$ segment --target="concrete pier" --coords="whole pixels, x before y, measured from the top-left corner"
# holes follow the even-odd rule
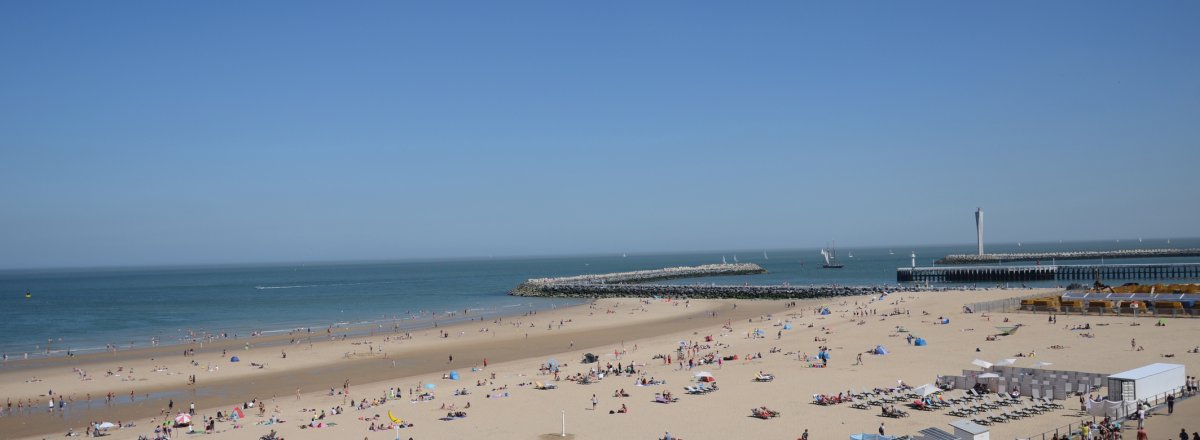
[[[1200,256],[1200,248],[1183,248],[1181,249],[1145,249],[1101,251],[1063,252],[1014,253],[966,254],[952,254],[938,260],[936,264],[980,264],[1022,261],[1039,261],[1092,259],[1111,258],[1142,258],[1165,257],[1191,257]]]
[[[948,282],[952,283],[973,282],[1008,282],[1074,280],[1088,281],[1097,279],[1104,280],[1129,280],[1200,279],[1200,263],[1175,263],[1171,264],[1134,264],[1003,266],[962,266],[897,268],[897,282]]]

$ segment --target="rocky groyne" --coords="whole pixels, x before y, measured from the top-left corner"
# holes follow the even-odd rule
[[[745,299],[794,299],[875,294],[886,292],[928,290],[911,287],[889,286],[810,286],[768,285],[764,286],[699,284],[685,285],[661,285],[644,283],[672,279],[766,273],[765,269],[755,264],[720,264],[604,274],[584,275],[566,277],[530,279],[510,291],[510,296],[607,298],[616,297],[728,298]]]
[[[1148,249],[1096,251],[1060,252],[1013,253],[967,254],[953,254],[938,260],[937,264],[959,265],[963,264],[967,265],[1022,261],[1037,261],[1048,262],[1052,260],[1086,260],[1106,258],[1144,258],[1167,257],[1191,257],[1200,256],[1200,248],[1187,248],[1185,249]]]
[[[749,263],[738,263],[734,264],[712,264],[708,265],[676,267],[648,270],[602,274],[596,274],[551,278],[540,278],[530,279],[522,283],[510,292],[511,295],[524,296],[565,296],[547,294],[556,286],[584,286],[623,285],[675,279],[717,276],[742,275],[767,273],[765,269],[755,264]]]
[[[510,294],[522,296],[592,298],[637,297],[643,298],[658,297],[709,299],[719,298],[742,299],[798,299],[878,294],[887,292],[908,291],[922,291],[939,290],[899,286],[787,286],[781,285],[759,286],[703,285],[657,285],[635,284],[552,284],[539,287],[536,291],[519,292],[515,290]]]

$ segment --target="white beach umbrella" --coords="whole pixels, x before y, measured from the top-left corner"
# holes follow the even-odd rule
[[[97,428],[102,429],[107,429],[115,427],[116,425],[110,422],[104,422],[98,425],[97,424]]]
[[[1008,366],[1013,365],[1016,363],[1017,359],[1013,358],[1009,358],[1007,359],[1003,359],[995,363],[995,365],[1000,366]]]
[[[921,397],[924,397],[936,393],[941,390],[935,386],[931,384],[924,384],[913,391]]]
[[[693,376],[698,377],[713,377],[713,376],[710,372],[706,372],[702,371],[697,373]]]
[[[974,365],[978,366],[982,368],[990,368],[994,365],[991,363],[980,359],[976,359],[971,363]]]
[[[186,413],[180,413],[173,419],[177,425],[188,425],[191,421],[191,416]]]

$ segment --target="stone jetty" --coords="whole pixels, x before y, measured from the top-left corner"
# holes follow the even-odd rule
[[[905,290],[929,290],[909,287],[889,286],[807,286],[773,285],[762,286],[698,284],[688,285],[660,285],[643,283],[673,279],[733,275],[758,274],[767,272],[757,264],[719,264],[617,273],[530,279],[511,290],[509,295],[539,297],[583,297],[587,298],[630,297],[720,298],[757,299],[794,299],[872,294]]]
[[[1048,262],[1054,260],[1071,260],[1113,258],[1142,258],[1165,257],[1191,257],[1200,256],[1200,248],[1183,248],[1181,249],[1143,249],[1100,251],[1056,252],[1009,253],[969,254],[952,254],[938,260],[937,264],[965,265],[1022,261],[1037,261]]]
[[[615,284],[632,284],[683,278],[693,278],[715,276],[744,275],[766,273],[766,270],[756,264],[748,263],[737,263],[733,264],[711,264],[707,265],[674,267],[658,269],[602,274],[594,274],[552,278],[541,278],[529,279],[512,290],[509,294],[521,296],[550,296],[539,294],[546,291],[551,286],[589,286]]]

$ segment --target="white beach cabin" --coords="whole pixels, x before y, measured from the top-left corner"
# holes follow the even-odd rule
[[[969,420],[964,419],[949,423],[954,429],[954,435],[958,438],[964,440],[989,440],[990,437],[989,428],[975,423]]]
[[[1115,401],[1143,400],[1152,398],[1184,387],[1186,382],[1185,367],[1179,364],[1156,363],[1108,376],[1108,400]]]

